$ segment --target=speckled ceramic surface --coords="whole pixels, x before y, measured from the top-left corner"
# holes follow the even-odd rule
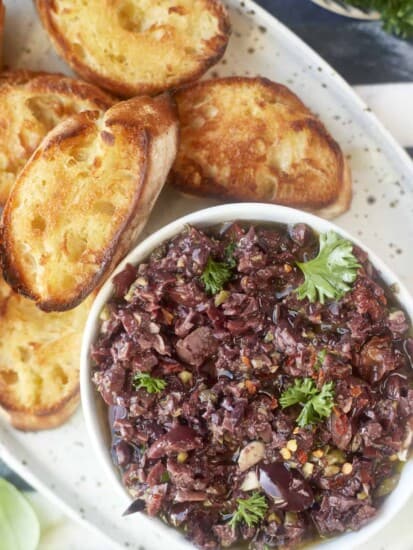
[[[354,182],[354,198],[351,211],[336,220],[337,224],[355,234],[384,259],[413,292],[413,280],[410,275],[413,258],[413,166],[409,158],[335,72],[284,27],[249,1],[230,0],[229,4],[233,26],[233,35],[225,59],[210,72],[214,75],[243,74],[261,74],[287,84],[319,115],[342,146],[350,161]],[[72,420],[60,429],[40,434],[26,434],[15,432],[0,420],[0,456],[33,485],[65,508],[67,512],[102,533],[102,550],[119,547],[150,550],[160,550],[168,546],[161,534],[138,527],[133,517],[120,518],[126,501],[121,495],[113,492],[91,451],[80,411]],[[7,9],[5,59],[11,67],[27,67],[52,71],[70,72],[52,51],[29,0],[5,0]],[[171,189],[165,189],[145,231],[145,235],[183,214],[211,205],[213,201],[186,198]],[[364,550],[411,550],[409,546],[399,544],[402,525],[395,522],[386,533],[363,545]],[[406,509],[398,521],[408,522],[410,511]]]

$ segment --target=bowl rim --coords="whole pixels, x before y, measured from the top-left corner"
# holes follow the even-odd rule
[[[116,467],[112,462],[110,450],[104,440],[98,408],[98,395],[90,377],[91,362],[89,352],[90,346],[96,338],[100,324],[99,314],[113,292],[112,279],[129,263],[136,265],[143,261],[155,248],[178,233],[188,224],[200,227],[207,227],[216,224],[238,220],[254,223],[260,222],[281,223],[306,223],[318,232],[332,230],[349,239],[367,253],[371,262],[379,272],[387,285],[396,285],[398,301],[402,304],[409,317],[413,321],[413,299],[405,286],[387,265],[371,250],[358,239],[332,222],[306,212],[284,206],[259,203],[233,203],[202,209],[183,216],[163,226],[140,242],[120,263],[99,291],[90,310],[83,334],[80,363],[80,384],[82,408],[88,434],[94,452],[107,477],[123,497],[126,509],[132,498],[122,484]],[[325,550],[346,550],[364,542],[386,525],[397,513],[413,493],[413,459],[409,459],[404,466],[399,482],[394,490],[386,499],[373,519],[358,531],[345,533],[323,542],[318,541],[310,548],[321,547]],[[141,526],[155,530],[166,537],[169,543],[176,542],[171,548],[194,548],[176,529],[168,527],[159,518],[151,518],[145,514],[139,514]]]

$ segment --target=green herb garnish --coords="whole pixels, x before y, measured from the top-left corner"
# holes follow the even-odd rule
[[[322,349],[324,350],[319,351],[317,355],[316,361],[314,365],[314,368],[316,371],[320,369],[323,365],[328,352],[327,353],[327,349]]]
[[[296,264],[304,274],[305,280],[296,291],[299,299],[308,298],[310,302],[314,302],[318,301],[324,304],[325,298],[335,299],[339,299],[350,290],[357,276],[357,271],[360,266],[352,251],[353,247],[351,242],[341,237],[333,231],[328,232],[320,235],[320,247],[317,257],[307,262],[296,262]]]
[[[141,372],[135,374],[133,378],[133,385],[136,390],[143,388],[150,394],[162,392],[165,388],[167,384],[164,380],[157,378],[152,377],[150,374]]]
[[[381,15],[383,27],[387,32],[406,38],[413,35],[413,4],[411,0],[346,0],[347,3],[359,8],[378,11]]]
[[[268,507],[265,497],[257,492],[255,492],[252,496],[247,499],[237,499],[238,508],[234,513],[229,523],[233,527],[234,527],[243,520],[249,528],[259,523],[264,517]]]
[[[302,409],[296,421],[301,428],[321,421],[330,416],[334,405],[333,398],[334,400],[333,382],[329,382],[323,385],[321,391],[317,388],[315,382],[310,378],[297,379],[294,380],[294,385],[289,387],[281,396],[279,401],[283,409],[299,403]]]
[[[209,257],[205,268],[201,276],[201,280],[205,287],[206,291],[212,294],[216,294],[221,291],[226,283],[231,279],[232,275],[232,267],[225,262],[220,262],[216,261]]]
[[[4,479],[0,478],[0,548],[10,550],[35,550],[38,546],[40,535],[40,528],[39,521],[33,509],[28,501],[16,488]]]

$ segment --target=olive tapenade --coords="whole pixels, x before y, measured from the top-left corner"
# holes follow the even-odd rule
[[[254,549],[290,548],[319,534],[324,537],[360,528],[374,516],[384,496],[393,489],[411,446],[413,430],[412,345],[409,321],[363,251],[333,232],[320,235],[304,224],[289,226],[234,223],[204,231],[191,226],[153,252],[143,264],[127,267],[114,278],[114,295],[102,311],[100,332],[92,350],[94,382],[110,410],[114,460],[121,470],[123,482],[134,499],[130,512],[143,510],[182,530],[199,548],[214,549],[245,541]]]

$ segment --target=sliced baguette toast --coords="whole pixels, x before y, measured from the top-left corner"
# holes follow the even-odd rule
[[[23,70],[3,72],[0,76],[0,205],[4,205],[18,173],[49,130],[65,119],[72,115],[85,110],[96,110],[105,111],[114,103],[113,99],[98,88],[90,84],[58,74],[39,73]]]
[[[37,308],[34,302],[14,293],[0,277],[0,411],[10,422],[16,428],[24,430],[39,430],[57,427],[67,420],[79,404],[79,372],[80,350],[83,329],[92,300],[88,298],[84,303],[69,312],[59,313],[46,313]]]
[[[81,77],[123,97],[145,94],[155,94],[197,79],[223,56],[229,39],[230,26],[227,12],[219,0],[129,0],[123,3],[107,0],[35,0],[39,15],[57,51]]]
[[[164,95],[156,98],[140,97],[116,104],[103,115],[97,112],[85,111],[64,121],[48,134],[19,175],[4,209],[0,231],[1,236],[0,253],[5,279],[18,292],[34,300],[40,308],[46,311],[63,311],[74,307],[102,282],[134,243],[149,215],[174,160],[177,149],[178,125],[175,108],[169,96]]]
[[[288,88],[262,78],[229,77],[195,83],[175,92],[181,126],[181,138],[177,157],[170,175],[170,181],[187,193],[230,199],[269,202],[305,209],[326,217],[334,217],[348,209],[351,201],[351,181],[350,174],[340,147],[329,134],[323,125]]]

